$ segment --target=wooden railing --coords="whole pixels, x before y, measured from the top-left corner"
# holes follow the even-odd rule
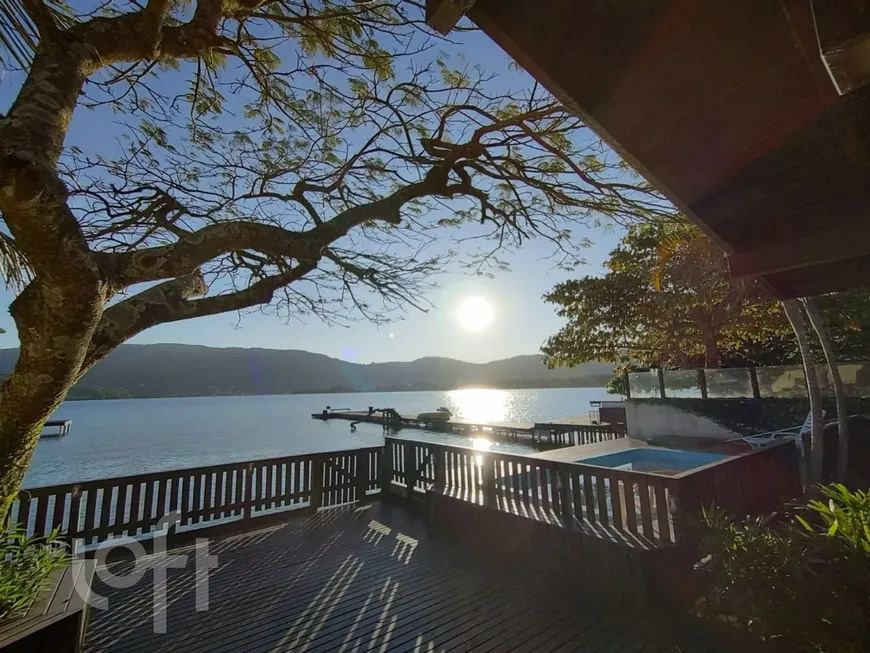
[[[537,442],[560,446],[572,446],[599,443],[627,437],[627,431],[624,424],[571,424],[539,423],[535,425],[536,431],[533,437]]]
[[[119,535],[146,536],[153,531],[162,517],[174,511],[179,511],[181,521],[176,530],[194,529],[231,521],[248,520],[274,512],[335,506],[363,499],[369,494],[380,490],[379,472],[383,450],[379,447],[346,451],[310,454],[106,479],[22,490],[10,513],[10,521],[26,529],[28,534],[41,536],[57,528],[70,540],[80,538],[88,545]]]
[[[56,528],[69,539],[81,539],[86,546],[120,535],[139,537],[152,535],[162,517],[176,511],[180,516],[179,532],[234,521],[245,521],[277,512],[328,507],[354,502],[386,489],[414,499],[432,491],[491,509],[636,546],[653,547],[672,545],[680,540],[680,515],[714,503],[737,515],[767,514],[785,497],[796,496],[800,489],[793,444],[787,443],[712,464],[692,472],[669,476],[572,463],[387,437],[385,447],[303,455],[107,479],[22,490],[10,513],[10,521],[25,528],[29,535],[43,535]]]
[[[384,464],[390,466],[389,483],[408,497],[427,491],[432,491],[490,508],[636,546],[657,547],[675,544],[680,540],[680,517],[687,512],[697,512],[701,507],[716,504],[735,514],[766,514],[785,498],[796,496],[800,491],[793,445],[788,443],[720,461],[692,472],[669,476],[573,463],[561,463],[532,457],[474,450],[466,448],[391,438],[387,438]]]
[[[519,455],[477,451],[473,449],[391,438],[387,438],[386,464],[391,466],[390,481],[408,496],[431,490],[497,510],[570,528],[583,530],[603,537],[645,545],[671,544],[677,541],[678,529],[670,506],[676,495],[677,480],[669,477],[573,463],[561,463]]]

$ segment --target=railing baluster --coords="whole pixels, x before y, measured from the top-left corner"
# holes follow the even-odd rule
[[[599,515],[599,522],[605,527],[609,526],[609,520],[607,494],[605,483],[605,475],[599,472],[596,476],[596,491]]]
[[[570,476],[568,470],[558,465],[554,471],[555,484],[557,488],[561,521],[563,526],[569,529],[573,527],[573,514],[571,509]]]
[[[275,507],[274,499],[276,495],[273,485],[274,481],[274,464],[266,464],[266,493],[265,495],[268,501],[265,503],[264,508],[271,509]]]
[[[322,505],[323,499],[323,487],[324,483],[323,474],[323,460],[320,456],[315,456],[312,462],[311,473],[311,483],[310,506],[313,510],[317,510]]]
[[[406,490],[406,498],[413,498],[414,486],[416,482],[416,477],[415,450],[413,445],[409,442],[404,443],[403,461]]]
[[[82,492],[79,486],[73,486],[71,492],[69,524],[67,531],[70,539],[79,537],[80,531],[80,509],[82,498]]]
[[[124,525],[127,521],[126,515],[127,509],[128,483],[123,482],[118,485],[118,493],[115,506],[115,517],[112,526],[113,533],[116,535],[124,535]]]
[[[67,501],[68,492],[62,491],[54,495],[55,500],[51,526],[52,530],[57,529],[61,531],[65,529],[64,523]]]
[[[154,504],[155,499],[154,495],[155,483],[154,479],[146,482],[145,499],[142,520],[144,524],[143,527],[143,532],[150,530],[151,520],[154,519],[156,510]]]
[[[651,511],[649,487],[647,480],[641,477],[638,482],[638,486],[640,497],[640,503],[643,531],[643,535],[649,540],[654,540],[653,525]]]
[[[156,522],[166,514],[166,490],[167,478],[163,477],[158,480],[155,496],[156,505],[154,513],[152,517]]]
[[[663,479],[657,479],[654,486],[654,490],[656,502],[656,511],[658,524],[659,536],[662,542],[670,542],[669,508],[665,496],[665,489]]]
[[[615,474],[610,474],[608,478],[611,513],[611,517],[614,527],[621,531],[623,530],[621,491],[621,484],[619,475]]]
[[[28,496],[21,499],[19,503],[19,507],[15,522],[18,528],[20,528],[26,534],[28,534],[29,523],[32,499]]]
[[[135,480],[132,484],[132,489],[130,503],[130,508],[129,517],[126,523],[127,527],[128,535],[133,536],[137,536],[140,519],[140,512],[141,490],[142,483]]]
[[[539,491],[541,499],[541,507],[548,519],[551,517],[551,504],[550,491],[551,493],[549,472],[547,468],[537,463],[535,465],[537,470],[536,475],[538,479]]]
[[[42,496],[37,499],[38,500],[33,530],[33,536],[44,536],[46,532],[46,524],[48,512],[48,496]]]
[[[595,500],[593,488],[592,476],[589,471],[582,472],[583,488],[583,493],[585,506],[585,518],[588,524],[595,526],[596,521]]]
[[[202,519],[204,504],[202,500],[202,486],[203,474],[198,472],[194,474],[192,498],[191,503],[191,511],[192,515],[188,522],[190,524],[199,523]]]
[[[87,491],[85,514],[85,519],[82,529],[82,533],[85,537],[86,544],[90,543],[90,537],[84,535],[85,534],[92,535],[94,530],[96,529],[95,519],[98,491],[95,487],[95,489]]]
[[[629,479],[625,479],[623,486],[625,501],[626,525],[628,530],[635,535],[638,535],[637,520],[637,508],[634,490],[635,482]]]
[[[573,516],[577,523],[582,526],[584,517],[583,498],[581,487],[581,473],[573,469],[570,470],[571,487],[573,502]]]

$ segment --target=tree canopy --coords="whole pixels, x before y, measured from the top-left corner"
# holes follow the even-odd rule
[[[605,273],[560,283],[544,297],[568,322],[541,347],[549,365],[573,365],[594,361],[618,362],[617,374],[628,369],[653,367],[678,368],[761,365],[797,363],[801,360],[794,334],[779,304],[755,280],[731,280],[724,253],[693,225],[678,221],[632,225],[605,263]],[[863,290],[822,296],[816,299],[839,360],[866,360],[870,323],[870,292]]]
[[[755,281],[730,280],[724,253],[695,227],[683,222],[632,225],[605,263],[606,273],[599,277],[589,276],[559,284],[545,296],[545,300],[556,305],[558,314],[567,319],[567,324],[544,345],[543,350],[550,364],[576,364],[594,360],[617,361],[629,360],[644,366],[691,367],[702,363],[709,367],[718,367],[726,353],[742,351],[748,343],[764,342],[768,336],[780,334],[788,326],[777,303],[767,297]]]
[[[23,287],[10,308],[22,343],[17,366],[0,390],[0,496],[8,503],[26,469],[42,423],[86,370],[128,338],[157,324],[255,307],[272,307],[291,317],[308,314],[339,321],[360,316],[379,321],[406,305],[425,306],[425,290],[461,244],[464,264],[478,273],[505,266],[504,253],[532,236],[548,239],[560,264],[570,266],[578,259],[571,227],[605,217],[626,223],[669,216],[672,208],[649,185],[635,176],[575,117],[536,84],[507,84],[490,72],[449,53],[454,44],[425,31],[421,5],[397,0],[164,0],[67,3],[13,0],[3,5],[4,20],[12,7],[27,19],[1,25],[4,65],[22,65],[22,85],[0,123],[0,199],[4,247],[26,261],[30,275],[18,279]],[[102,150],[97,139],[67,144],[71,116],[84,108],[98,111],[118,134],[119,144]]]

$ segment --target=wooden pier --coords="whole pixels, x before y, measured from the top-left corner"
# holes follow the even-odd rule
[[[352,426],[358,423],[374,423],[390,429],[411,428],[443,433],[450,433],[471,437],[484,437],[494,441],[523,443],[542,449],[559,448],[606,441],[626,436],[625,424],[593,424],[585,417],[568,418],[546,422],[477,422],[453,418],[447,420],[439,419],[427,419],[412,415],[403,415],[392,409],[388,408],[369,411],[357,411],[345,409],[327,409],[311,415],[312,419],[326,420],[337,419],[351,422]]]
[[[64,420],[52,420],[48,421],[44,424],[43,431],[41,435],[42,438],[48,438],[63,437],[69,434],[71,428],[72,420],[70,419],[66,419]],[[52,431],[46,432],[46,429],[56,429]]]

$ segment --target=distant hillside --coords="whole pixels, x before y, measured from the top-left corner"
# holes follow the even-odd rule
[[[483,364],[475,364],[447,358],[429,357],[409,362],[358,364],[304,351],[259,349],[223,348],[170,344],[122,346],[88,372],[71,394],[71,398],[196,396],[423,390],[442,390],[473,386],[510,388],[545,387],[603,386],[609,378],[612,365],[598,363],[569,368],[548,370],[538,355],[520,356]],[[0,350],[0,374],[9,374],[18,355],[18,349]]]

